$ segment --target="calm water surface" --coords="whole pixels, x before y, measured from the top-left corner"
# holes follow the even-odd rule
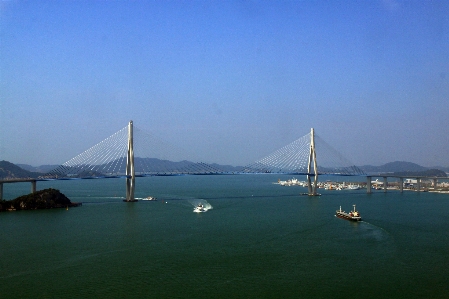
[[[324,195],[314,198],[298,195],[307,189],[300,187],[284,187],[274,184],[279,178],[285,180],[292,177],[275,175],[237,175],[233,176],[186,176],[137,178],[136,197],[156,196],[159,200],[155,202],[124,203],[125,179],[115,179],[38,182],[38,189],[57,188],[75,202],[84,202],[79,208],[0,213],[0,298],[344,298],[350,297],[371,298],[449,298],[449,194],[395,192],[366,194],[366,190],[350,191],[320,191]],[[355,223],[335,218],[335,209],[350,210],[354,203],[362,214],[363,222]],[[4,197],[10,199],[29,192],[31,184],[4,184]],[[193,204],[200,201],[209,203],[214,208],[205,213],[193,213]]]

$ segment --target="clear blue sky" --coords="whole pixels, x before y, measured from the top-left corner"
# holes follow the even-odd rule
[[[153,133],[174,144],[201,154],[206,162],[245,165],[262,157],[306,134],[314,127],[316,134],[357,165],[379,165],[396,160],[413,162],[425,166],[449,166],[449,1],[372,1],[0,1],[0,160],[34,165],[63,163],[126,126],[131,119],[138,128]]]

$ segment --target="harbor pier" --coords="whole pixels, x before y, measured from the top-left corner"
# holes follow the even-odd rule
[[[388,185],[388,178],[394,178],[400,180],[397,184],[400,192],[404,192],[404,185],[407,185],[408,188],[417,191],[417,192],[428,191],[428,185],[423,190],[424,182],[427,181],[433,181],[433,189],[436,190],[438,185],[438,180],[449,180],[449,177],[438,177],[416,176],[409,176],[387,175],[367,175],[366,183],[367,193],[372,193],[373,184],[376,184],[375,189],[382,189],[387,193]],[[373,181],[372,178],[382,178],[382,181]],[[380,183],[381,187],[378,186]]]

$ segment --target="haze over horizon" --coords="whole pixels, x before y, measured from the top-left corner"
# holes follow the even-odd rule
[[[416,1],[375,0],[371,1],[77,1],[0,1],[0,160],[29,165],[62,164],[123,128],[132,119],[136,127],[151,132],[169,142],[204,157],[205,162],[246,166],[310,132],[312,126],[317,135],[356,165],[380,165],[395,161],[408,161],[427,167],[438,166],[449,167],[449,1]]]
[[[390,161],[392,162],[387,162],[380,165],[365,164],[363,165],[355,165],[353,166],[362,167],[379,167],[392,164],[404,162],[405,163],[409,163],[416,164],[416,165],[429,168],[436,167],[444,168],[445,169],[449,167],[442,165],[423,166],[413,162],[405,161]],[[33,165],[24,163],[12,163],[14,164],[20,167],[20,165],[25,165],[30,166],[34,168],[37,168],[43,166],[58,166],[62,164],[37,164]],[[243,167],[247,165],[230,165],[232,166],[239,167]],[[6,161],[11,163],[13,162],[8,161]],[[216,162],[209,162],[211,163],[215,163]],[[217,163],[216,164],[220,165],[221,164]],[[231,164],[227,164],[225,165],[229,165]]]

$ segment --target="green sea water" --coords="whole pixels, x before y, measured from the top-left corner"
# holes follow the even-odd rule
[[[372,298],[449,298],[449,194],[388,191],[366,194],[366,190],[321,191],[321,197],[299,196],[307,189],[297,186],[285,187],[272,183],[292,177],[268,174],[262,175],[182,176],[136,178],[136,198],[155,196],[160,200],[124,203],[125,179],[103,179],[37,182],[38,189],[57,188],[74,202],[82,202],[83,206],[75,208],[0,213],[0,298],[345,298],[349,297]],[[359,224],[334,217],[337,208],[349,211],[355,203],[363,219]],[[30,192],[30,184],[4,184],[4,197],[8,199]],[[199,202],[209,203],[213,208],[205,213],[193,213],[193,206]]]

